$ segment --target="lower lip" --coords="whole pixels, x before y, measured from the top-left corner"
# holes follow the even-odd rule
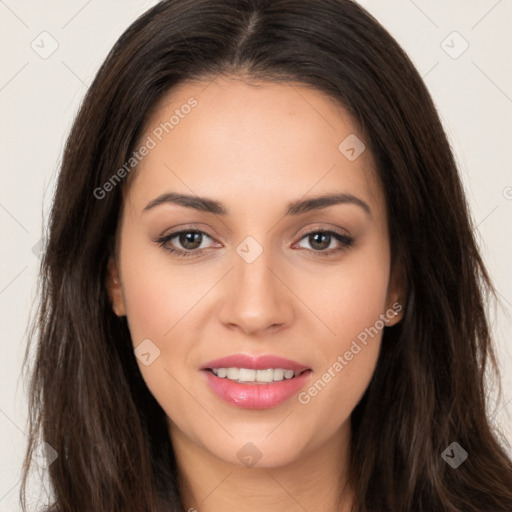
[[[216,376],[208,370],[204,370],[203,372],[211,389],[221,398],[230,404],[240,408],[249,409],[266,409],[278,406],[299,391],[305,384],[309,378],[312,371],[308,370],[294,378],[265,384],[251,383],[243,384],[224,378],[220,378]]]

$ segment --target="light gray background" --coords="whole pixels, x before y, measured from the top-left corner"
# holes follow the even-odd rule
[[[0,39],[2,60],[0,69],[1,151],[0,225],[1,229],[0,286],[0,372],[2,385],[0,391],[0,512],[19,511],[18,494],[21,462],[26,440],[26,407],[25,388],[19,374],[25,347],[27,319],[34,300],[43,215],[47,215],[63,145],[80,102],[95,73],[116,40],[135,18],[157,2],[134,0],[46,0],[0,0]],[[493,314],[497,347],[503,374],[504,395],[500,404],[492,396],[493,419],[512,440],[512,352],[511,348],[512,274],[510,263],[512,252],[512,69],[512,0],[360,0],[362,4],[388,29],[408,53],[422,75],[433,96],[456,155],[466,188],[484,257],[504,305]],[[53,44],[58,44],[56,51],[48,56]]]

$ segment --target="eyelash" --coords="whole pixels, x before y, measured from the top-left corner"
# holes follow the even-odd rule
[[[158,238],[153,241],[162,247],[167,251],[177,257],[198,257],[204,253],[205,249],[184,251],[168,247],[167,244],[174,238],[184,233],[192,233],[205,235],[209,238],[214,239],[209,234],[204,231],[192,229],[184,229]],[[344,234],[342,234],[332,230],[314,230],[305,234],[300,238],[299,242],[310,235],[319,233],[329,235],[335,238],[342,245],[338,248],[327,251],[312,250],[317,255],[323,257],[328,257],[338,253],[352,246],[354,239]]]

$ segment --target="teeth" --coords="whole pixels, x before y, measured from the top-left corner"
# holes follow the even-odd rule
[[[243,368],[235,370],[238,372],[238,381],[245,382],[254,382],[256,379],[256,370],[252,369],[246,369]],[[229,370],[228,372],[228,377],[229,375]]]
[[[274,378],[274,369],[268,369],[264,370],[257,370],[256,372],[255,379],[259,382],[273,382]]]
[[[237,368],[228,368],[227,371],[227,378],[231,380],[238,380],[239,376],[239,371],[241,371]]]
[[[284,380],[285,370],[277,368],[279,369],[273,369],[273,380],[278,381]]]
[[[301,372],[279,368],[271,369],[251,369],[230,367],[232,368],[215,368],[211,370],[215,375],[221,378],[226,378],[230,380],[237,381],[238,383],[251,382],[268,383],[277,381],[288,380],[300,374]]]

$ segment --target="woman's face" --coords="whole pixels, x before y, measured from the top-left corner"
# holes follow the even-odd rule
[[[150,120],[138,146],[141,159],[127,191],[120,221],[117,264],[111,259],[109,289],[116,314],[126,314],[138,363],[146,384],[168,416],[172,442],[186,444],[230,464],[272,467],[288,464],[311,453],[347,432],[349,416],[367,387],[375,369],[383,327],[401,319],[401,291],[390,273],[390,250],[385,204],[366,142],[345,111],[311,88],[271,83],[247,84],[240,80],[217,79],[210,83],[183,83],[166,96]],[[338,203],[312,199],[339,194]],[[190,196],[174,202],[176,195]],[[214,362],[232,356],[232,360]]]

